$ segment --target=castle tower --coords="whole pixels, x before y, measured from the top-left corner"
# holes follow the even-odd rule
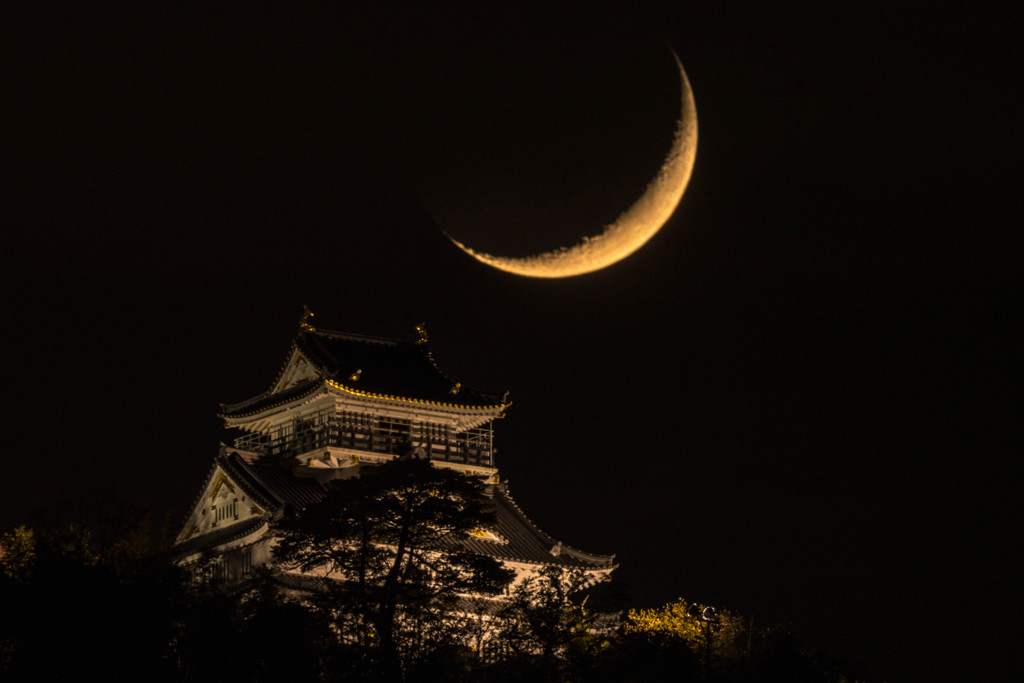
[[[594,582],[615,570],[614,556],[593,555],[565,546],[536,527],[513,501],[495,466],[492,424],[510,405],[506,397],[476,391],[446,377],[433,362],[425,329],[418,326],[418,340],[400,341],[318,330],[310,324],[308,310],[284,363],[267,392],[238,403],[222,405],[221,418],[238,436],[221,448],[176,543],[182,562],[203,555],[218,557],[217,570],[224,579],[240,580],[257,565],[270,563],[274,524],[289,508],[298,510],[325,497],[327,481],[358,475],[361,468],[404,456],[429,458],[434,465],[484,477],[497,514],[497,526],[466,539],[466,547],[499,560],[522,576],[548,565],[582,569]]]

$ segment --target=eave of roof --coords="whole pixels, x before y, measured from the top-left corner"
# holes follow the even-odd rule
[[[513,562],[553,565],[591,570],[610,570],[616,567],[614,555],[599,555],[584,552],[560,543],[537,527],[516,504],[507,491],[507,485],[494,486],[493,495],[496,517],[496,526],[493,530],[501,542],[470,536],[459,539],[456,543],[475,553]],[[219,456],[207,482],[219,466],[255,501],[266,508],[272,517],[286,505],[300,510],[323,499],[327,494],[327,489],[316,480],[295,476],[274,464],[250,463],[237,453],[224,450]],[[235,537],[220,539],[221,530],[185,541],[178,549],[187,547],[206,548],[227,543]]]
[[[285,361],[267,392],[241,402],[222,405],[221,417],[247,417],[294,400],[322,380],[335,388],[355,396],[459,410],[483,411],[498,414],[510,405],[503,397],[465,387],[447,377],[438,367],[426,343],[377,338],[308,328],[300,330],[293,341]],[[273,392],[297,351],[314,365],[320,376],[300,383],[283,391]]]
[[[370,399],[432,407],[448,410],[469,411],[476,413],[490,413],[498,417],[511,403],[502,403],[491,405],[471,405],[442,402],[410,397],[373,393],[359,390],[331,379],[321,380],[308,380],[277,394],[265,395],[242,403],[224,407],[218,416],[224,419],[235,419],[252,417],[268,411],[308,397],[325,385],[352,395]]]
[[[494,487],[493,497],[497,519],[495,533],[504,543],[470,536],[461,542],[473,552],[505,560],[591,569],[612,569],[616,567],[614,556],[591,554],[567,546],[557,541],[537,527],[522,511],[507,492],[507,486]],[[557,555],[552,553],[554,548],[558,549]]]
[[[314,378],[299,383],[280,392],[273,394],[266,393],[239,403],[222,405],[222,410],[218,415],[223,418],[232,418],[249,417],[309,396],[325,385],[325,380],[318,378]]]
[[[240,523],[212,531],[208,533],[188,539],[174,547],[175,557],[182,558],[227,544],[245,537],[257,531],[268,524],[268,520],[261,516],[251,518]]]
[[[499,396],[463,387],[444,374],[438,366],[425,339],[416,342],[379,338],[322,330],[305,330],[297,335],[294,345],[330,379],[346,390],[373,396],[409,400],[413,397],[436,404],[463,408],[474,407],[501,407],[504,403]],[[360,381],[370,384],[364,391],[344,382],[349,375],[364,370],[366,374]],[[413,389],[401,390],[410,382],[417,386]],[[462,400],[456,401],[446,398],[460,394]]]
[[[501,412],[510,405],[504,402],[488,405],[472,405],[435,401],[404,396],[377,394],[358,390],[335,380],[325,380],[330,386],[354,395],[375,399],[434,406],[444,408],[485,412]]]

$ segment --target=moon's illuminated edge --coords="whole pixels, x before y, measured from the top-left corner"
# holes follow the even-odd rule
[[[449,236],[452,242],[460,249],[482,263],[516,275],[541,278],[560,278],[580,275],[600,270],[629,256],[652,238],[674,213],[689,182],[696,156],[697,138],[697,120],[695,103],[689,81],[680,60],[673,52],[681,76],[682,86],[682,109],[674,137],[674,143],[661,168],[639,199],[598,235],[584,238],[577,245],[522,258],[510,258],[478,252]]]

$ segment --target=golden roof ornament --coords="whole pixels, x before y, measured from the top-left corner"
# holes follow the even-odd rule
[[[314,317],[314,313],[308,308],[310,307],[303,305],[303,312],[299,322],[299,328],[302,330],[311,331],[315,331],[315,327],[309,322],[310,318]]]
[[[426,328],[425,321],[416,326],[416,330],[419,336],[418,340],[415,342],[418,344],[425,344],[429,342],[429,337]]]

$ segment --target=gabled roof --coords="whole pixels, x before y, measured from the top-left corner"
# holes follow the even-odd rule
[[[323,498],[327,490],[316,480],[296,477],[271,462],[251,461],[241,455],[238,450],[222,447],[193,504],[179,537],[181,541],[176,547],[178,554],[185,555],[221,546],[255,531],[259,526],[279,518],[288,506],[300,509]],[[250,500],[261,508],[256,517],[247,517],[239,521],[194,535],[197,531],[191,523],[197,518],[204,496],[217,476],[227,478],[232,486],[241,489]],[[257,455],[246,453],[250,458]]]
[[[473,552],[503,560],[533,564],[545,564],[584,569],[611,569],[615,567],[614,556],[594,555],[573,549],[558,542],[542,531],[529,520],[508,494],[507,484],[493,487],[492,494],[496,515],[496,526],[491,530],[498,540],[491,540],[470,536],[458,542]],[[272,519],[277,519],[287,506],[300,510],[323,499],[328,490],[314,479],[296,476],[280,467],[270,458],[247,453],[246,457],[225,448],[217,457],[214,472],[219,466],[235,484],[264,506]],[[237,527],[240,532],[244,522],[225,529],[190,539],[178,547],[188,547],[189,553],[222,545],[238,535],[230,532]]]
[[[253,414],[281,402],[293,400],[313,391],[324,383],[357,395],[423,403],[455,408],[500,410],[507,405],[502,396],[467,388],[447,377],[439,370],[425,341],[411,342],[303,328],[296,336],[288,359],[268,392],[239,403],[222,405],[221,414],[226,417]],[[306,379],[286,388],[278,388],[279,380],[297,358],[305,358],[316,367],[318,377]]]

